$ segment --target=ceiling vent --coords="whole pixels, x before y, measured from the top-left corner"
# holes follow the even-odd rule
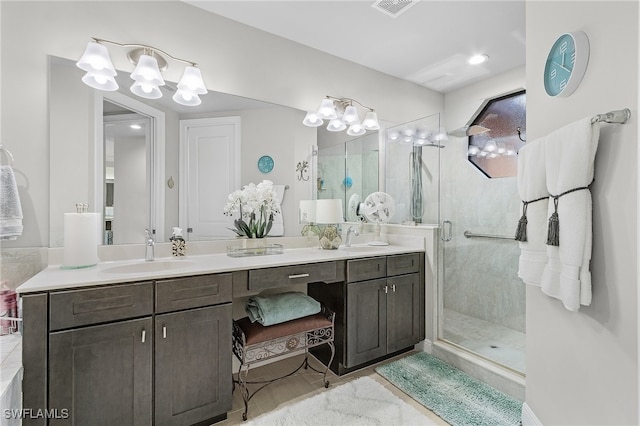
[[[396,18],[407,10],[412,6],[420,0],[376,0],[372,6],[372,7],[389,16]]]

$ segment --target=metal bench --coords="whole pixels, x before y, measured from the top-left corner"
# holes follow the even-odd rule
[[[248,404],[253,396],[268,385],[297,373],[302,368],[309,368],[323,375],[323,381],[326,389],[329,385],[327,374],[335,353],[334,340],[334,331],[335,313],[322,305],[320,313],[269,326],[264,326],[258,323],[251,323],[248,317],[233,321],[233,353],[240,362],[237,375],[237,380],[234,380],[234,389],[236,382],[242,392],[245,408],[243,415],[243,420],[247,420]],[[276,358],[300,350],[305,350],[305,357],[301,365],[288,374],[270,380],[252,381],[247,380],[249,370],[253,364]],[[331,357],[324,371],[317,370],[309,364],[307,349],[324,344],[330,345]],[[249,390],[248,385],[259,385],[253,391]]]

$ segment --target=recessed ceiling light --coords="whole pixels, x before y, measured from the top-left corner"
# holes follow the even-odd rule
[[[478,54],[469,58],[468,63],[472,65],[475,65],[480,64],[484,62],[489,59],[489,56],[485,54]]]

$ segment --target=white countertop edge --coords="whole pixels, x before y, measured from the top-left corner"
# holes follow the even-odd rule
[[[425,252],[425,239],[420,237],[403,236],[399,239],[403,245],[398,245],[395,237],[392,245],[384,246],[370,246],[366,244],[354,244],[349,249],[342,246],[336,250],[323,250],[316,247],[284,249],[284,254],[243,257],[235,258],[223,253],[206,254],[186,256],[182,258],[161,257],[154,260],[155,263],[166,262],[183,263],[184,267],[177,266],[157,271],[114,273],[114,269],[129,265],[135,265],[145,263],[142,259],[101,262],[94,266],[82,269],[61,269],[60,265],[51,265],[17,288],[19,294],[78,288],[99,285],[112,284],[216,273],[310,263],[416,252]]]

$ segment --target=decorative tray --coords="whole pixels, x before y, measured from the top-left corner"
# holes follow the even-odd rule
[[[263,247],[252,247],[230,246],[227,247],[227,255],[231,257],[240,257],[255,256],[268,255],[283,254],[283,245],[279,244],[268,244]]]

